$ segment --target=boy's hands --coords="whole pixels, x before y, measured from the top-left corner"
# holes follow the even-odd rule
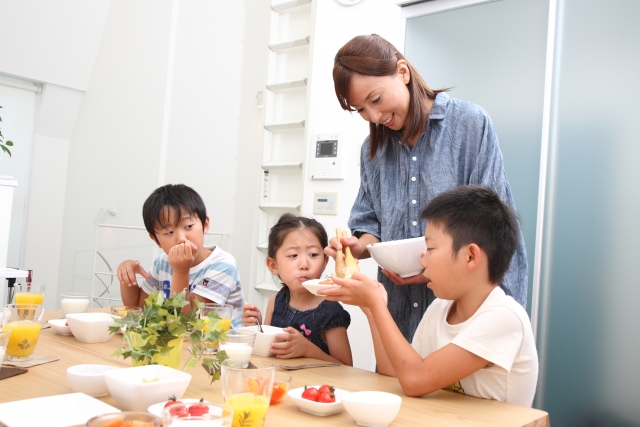
[[[146,279],[150,279],[151,277],[144,269],[137,260],[125,260],[118,266],[117,273],[118,278],[121,284],[125,284],[130,287],[131,286],[138,285],[136,277],[136,274],[140,274],[142,276]]]
[[[174,246],[169,250],[168,257],[168,261],[174,271],[189,271],[195,259],[197,247],[193,242],[187,240]]]
[[[339,286],[332,288],[319,290],[317,294],[325,296],[325,299],[331,301],[340,301],[346,304],[355,305],[372,309],[377,304],[383,303],[386,307],[387,301],[387,293],[383,285],[362,273],[355,273],[351,279],[341,279],[332,274],[332,281]]]
[[[262,323],[262,318],[260,310],[256,306],[249,304],[245,304],[243,307],[242,321],[244,326],[250,326],[257,325],[256,318]]]
[[[291,358],[306,357],[315,345],[305,338],[306,337],[293,327],[286,327],[283,334],[277,334],[275,338],[287,340],[280,342],[273,342],[271,346],[271,352],[275,354],[279,358]]]

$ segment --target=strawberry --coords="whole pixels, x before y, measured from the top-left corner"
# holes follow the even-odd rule
[[[314,387],[309,387],[305,386],[305,389],[300,397],[310,400],[314,401],[318,401],[318,397],[319,395],[318,390]]]
[[[189,415],[194,416],[201,416],[208,413],[209,409],[207,405],[203,403],[205,399],[201,398],[199,402],[190,406],[189,405],[188,411]]]

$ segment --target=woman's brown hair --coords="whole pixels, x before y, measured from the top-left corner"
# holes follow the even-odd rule
[[[351,77],[356,73],[372,76],[394,76],[397,72],[397,64],[400,59],[406,61],[410,74],[410,80],[407,85],[410,95],[410,102],[408,112],[409,126],[402,136],[402,142],[417,139],[424,128],[428,114],[427,99],[435,99],[438,93],[446,91],[447,89],[434,90],[429,88],[417,71],[393,45],[383,38],[375,34],[354,37],[339,50],[334,59],[333,77],[336,95],[343,109],[349,111],[356,111],[349,103],[347,99]],[[374,157],[378,149],[385,147],[394,131],[376,123],[370,122],[370,158]]]

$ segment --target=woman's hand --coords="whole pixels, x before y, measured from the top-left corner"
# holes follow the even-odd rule
[[[427,278],[423,275],[424,271],[414,276],[403,278],[395,272],[388,270],[382,269],[381,272],[395,284],[399,286],[411,285],[418,284],[423,284],[427,283]]]
[[[277,358],[291,358],[306,357],[315,345],[305,338],[306,337],[293,327],[284,328],[284,333],[275,335],[277,339],[286,339],[285,341],[279,342],[273,342],[271,346],[271,352],[275,354]]]
[[[249,304],[245,304],[243,307],[242,321],[244,326],[252,326],[258,324],[256,318],[262,322],[262,318],[260,310],[256,306]]]
[[[337,251],[341,251],[344,247],[348,246],[354,258],[359,259],[367,258],[370,256],[366,248],[368,244],[381,242],[375,236],[365,233],[359,238],[352,236],[348,238],[343,237],[338,240],[336,237],[332,237],[329,241],[329,245],[324,250],[325,255],[332,257],[335,261]]]

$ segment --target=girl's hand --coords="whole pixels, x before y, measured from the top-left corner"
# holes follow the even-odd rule
[[[401,277],[396,273],[390,270],[381,269],[381,272],[387,277],[395,284],[399,286],[419,284],[425,284],[427,281],[426,277],[423,274],[424,270],[420,273],[416,275],[404,278]]]
[[[257,318],[262,322],[262,316],[260,310],[256,306],[249,304],[245,304],[243,307],[242,321],[244,326],[252,326],[258,324],[256,320]]]
[[[292,327],[288,327],[283,330],[288,333],[276,334],[276,339],[287,339],[282,342],[273,342],[271,346],[271,351],[275,354],[277,358],[292,358],[305,357],[311,350],[314,345],[308,340],[299,331]]]
[[[195,259],[197,247],[195,244],[188,240],[178,244],[171,248],[168,254],[168,261],[173,270],[178,271],[188,271],[191,267]]]

